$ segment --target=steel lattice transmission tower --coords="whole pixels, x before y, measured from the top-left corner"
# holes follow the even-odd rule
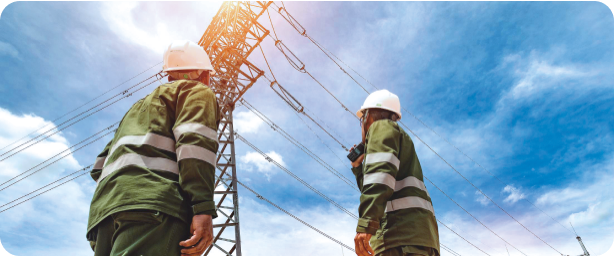
[[[218,139],[220,147],[218,151],[215,187],[218,217],[214,222],[214,236],[213,245],[207,249],[204,255],[209,255],[214,247],[225,255],[241,255],[241,244],[239,224],[239,207],[236,176],[236,162],[232,113],[234,109],[235,104],[254,83],[263,75],[262,71],[246,59],[269,33],[257,20],[264,12],[272,2],[225,2],[214,18],[199,42],[209,55],[216,74],[212,77],[211,86],[217,96],[221,109],[221,120]],[[226,237],[222,236],[226,230]]]

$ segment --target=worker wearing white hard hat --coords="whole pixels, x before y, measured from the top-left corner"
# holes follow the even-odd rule
[[[358,186],[361,191],[359,209],[359,219],[356,230],[355,243],[355,249],[358,256],[419,256],[438,256],[440,251],[438,228],[431,199],[424,184],[422,170],[412,141],[408,134],[396,122],[401,119],[401,106],[398,96],[386,90],[380,90],[371,93],[356,114],[361,119],[362,141],[362,155],[352,162],[352,170],[356,177]],[[361,148],[355,145],[351,151]]]
[[[201,46],[189,41],[172,42],[164,54],[164,70],[169,76],[169,82],[157,88],[144,98],[136,102],[125,115],[113,138],[98,156],[91,172],[92,179],[97,183],[90,209],[87,236],[95,256],[146,255],[178,256],[183,255],[201,255],[213,240],[212,221],[217,215],[214,199],[215,166],[218,147],[218,126],[220,122],[220,112],[216,97],[210,87],[210,77],[215,71],[206,52]]]

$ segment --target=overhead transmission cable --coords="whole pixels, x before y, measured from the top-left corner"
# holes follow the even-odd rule
[[[331,55],[334,57],[350,69],[377,90],[379,90],[379,88],[342,60],[329,50],[306,33],[306,29],[299,24],[284,6],[280,8],[277,4],[273,3],[278,9],[276,10],[297,32],[311,41],[315,45],[346,74],[368,94],[370,93],[344,69],[339,64],[339,63],[329,56]],[[404,107],[401,107],[403,111],[407,113],[424,126],[455,149],[498,181],[505,186],[510,186],[513,190],[517,189],[504,181],[484,167],[463,151],[437,132],[414,114]],[[570,229],[562,224],[526,198],[522,199],[527,202],[554,221],[562,227],[573,233]]]
[[[355,185],[353,185],[351,180],[350,180],[321,158],[289,134],[279,126],[245,100],[241,98],[241,101],[244,105],[249,110],[261,119],[275,131],[279,133],[283,137],[290,142],[296,146],[326,169],[345,183],[353,189],[360,192]]]
[[[461,255],[451,249],[443,244],[440,243],[440,247],[452,254],[454,256],[461,256]]]
[[[260,48],[263,54],[265,60],[273,78],[274,79],[270,79],[267,75],[263,75],[264,78],[269,81],[271,89],[287,104],[296,112],[304,115],[317,125],[321,129],[341,146],[346,152],[350,150],[336,137],[330,132],[326,129],[317,121],[307,113],[305,112],[306,108],[280,84],[276,79],[269,65],[265,55],[261,48]],[[275,88],[275,85],[277,85],[278,89]]]
[[[318,43],[306,33],[306,29],[300,25],[296,19],[288,13],[284,5],[283,7],[279,7],[278,5],[273,2],[273,4],[277,7],[276,11],[301,35],[307,38],[315,45],[330,59],[346,74],[359,86],[367,93],[369,93],[365,88],[340,65],[324,50],[322,46]],[[271,21],[271,25],[274,29],[272,22]],[[285,15],[281,12],[285,12]],[[267,10],[268,13],[268,7]]]
[[[1,159],[0,158],[0,162],[1,162],[23,151],[28,148],[45,140],[50,137],[75,124],[104,109],[125,98],[127,98],[133,95],[133,93],[137,92],[146,87],[158,81],[167,76],[166,74],[162,74],[162,72],[160,72],[155,75],[148,78],[134,85],[128,89],[116,95],[77,115],[65,121],[53,129],[48,130],[10,150],[4,153],[0,156],[3,156],[16,149],[28,143],[29,143],[46,134],[46,136],[36,141]],[[112,99],[120,95],[124,95],[123,96],[100,108],[80,118],[79,119],[60,128],[59,127],[88,112],[102,105]],[[129,90],[141,84],[154,77],[157,78],[152,81],[142,86],[131,92]],[[53,131],[56,130],[50,134],[46,133]]]
[[[334,60],[330,57],[326,51],[331,52],[327,50],[311,37],[306,34],[306,30],[290,15],[284,7],[280,8],[275,4],[278,8],[278,13],[287,21],[302,35],[306,37],[322,51],[349,76],[367,93],[369,92],[361,85]],[[418,139],[436,154],[456,172],[473,186],[481,193],[524,228],[548,246],[562,255],[563,254],[547,243],[540,237],[531,231],[507,212],[502,207],[497,204],[489,197],[461,174],[427,144],[420,139]],[[427,125],[415,115],[404,108],[401,108],[438,136],[446,141],[450,145],[460,152],[477,165],[479,166],[504,185],[509,185],[501,180],[478,163],[462,151],[440,135]],[[529,201],[526,198],[525,200],[545,214],[560,225],[569,230],[559,222]],[[417,137],[418,136],[403,123],[399,122],[413,134]],[[379,89],[365,78],[361,76],[366,81],[371,84],[374,88]],[[284,16],[281,12],[281,9],[285,11],[288,17]],[[344,64],[352,69],[356,73],[361,75],[345,63]],[[341,61],[339,58],[334,55],[333,56]]]
[[[310,185],[309,184],[282,165],[280,164],[258,148],[245,139],[245,138],[238,133],[235,133],[236,138],[237,138],[262,155],[265,159],[279,168],[311,190],[329,202],[355,219],[358,220],[358,217],[354,214],[328,197],[318,190]]]
[[[456,234],[456,235],[460,237],[468,243],[479,250],[483,253],[490,256],[491,255],[487,253],[477,246],[470,242],[459,234],[450,228],[446,225],[438,218],[436,218],[438,222],[448,229],[449,230]]]
[[[443,161],[453,170],[472,186],[480,193],[511,218],[538,239],[561,255],[564,255],[549,244],[536,234],[530,230],[524,225],[509,213],[493,200],[489,197],[480,189],[470,181],[450,164],[449,162],[442,157],[427,144],[408,127],[403,123],[401,123],[404,127],[426,146]]]
[[[304,64],[285,44],[275,36],[275,37],[269,33],[268,35],[274,42],[274,44],[278,50],[282,53],[289,63],[293,68],[301,73],[304,73],[308,75],[317,83],[331,96],[337,101],[342,108],[353,116],[358,119],[350,109],[342,103],[335,95],[318,80],[306,69]],[[274,29],[272,22],[271,21],[271,25]]]
[[[342,143],[327,130],[312,118],[309,114],[305,113],[306,108],[300,104],[297,99],[293,96],[279,83],[274,74],[264,52],[261,45],[259,45],[262,55],[273,78],[273,80],[269,79],[266,75],[263,75],[268,82],[269,80],[271,89],[294,110],[299,113],[301,113],[307,117],[315,123],[341,146],[344,150],[349,151]],[[279,91],[275,90],[275,85],[279,86]],[[322,120],[319,121],[323,123],[328,127]],[[337,154],[333,152],[333,154]]]
[[[279,210],[283,212],[296,220],[300,222],[304,225],[324,236],[338,244],[353,252],[355,252],[355,250],[349,246],[334,238],[320,230],[316,228],[304,221],[292,214],[266,198],[259,194],[251,188],[240,181],[237,180],[238,185],[239,184],[251,192],[256,195],[256,197],[267,202]]]
[[[44,186],[26,194],[16,199],[4,204],[0,206],[0,209],[5,207],[21,199],[39,191],[69,177],[79,173],[82,172],[81,174],[54,187],[41,193],[31,197],[8,208],[1,211],[0,212],[1,213],[9,209],[21,204],[34,198],[46,192],[75,179],[81,176],[89,173],[88,169],[94,165],[95,164],[91,164],[79,170],[78,170],[52,182]]]
[[[69,153],[42,167],[24,177],[19,179],[8,185],[0,189],[2,191],[27,178],[42,170],[55,163],[73,154],[83,148],[108,135],[117,130],[111,130],[115,125],[119,124],[119,121],[99,131],[85,139],[75,144],[53,156],[36,165],[25,171],[19,174],[0,184],[0,188],[1,187],[10,182],[26,174],[45,163],[64,153],[68,151]],[[70,150],[77,146],[84,143],[94,137],[106,131],[108,132],[83,145],[73,151]]]
[[[288,170],[280,164],[271,158],[261,150],[252,144],[239,134],[235,132],[236,138],[237,138],[245,143],[253,149],[259,153],[268,161],[272,163],[289,174],[300,182],[325,199],[330,203],[334,205],[358,221],[358,217],[343,207],[339,205],[331,199],[330,199],[316,189],[311,186],[303,180],[301,179],[293,173]],[[488,253],[486,253],[481,249],[466,239],[446,225],[437,218],[438,222],[439,222],[451,231],[474,247],[481,251],[490,256]]]
[[[443,194],[460,208],[464,211],[480,224],[484,227],[507,244],[508,244],[521,253],[526,256],[528,255],[526,254],[507,241],[492,230],[479,220],[472,214],[459,204],[440,188],[436,185],[425,175],[424,178],[428,181]]]
[[[294,112],[294,113],[308,129],[309,130],[313,133],[323,145],[331,151],[331,152],[339,161],[340,162],[349,169],[353,168],[351,166],[347,164],[347,160],[344,161],[328,144],[324,142],[324,141],[311,127],[300,115],[299,113]]]
[[[280,127],[273,122],[267,117],[259,111],[248,102],[243,99],[241,101],[247,109],[251,111],[255,114],[274,130],[279,132],[282,136],[291,142],[298,147],[315,160],[319,162],[323,166],[328,169],[328,167],[314,158],[314,156],[316,157],[321,160],[320,158],[299,142],[297,141],[288,134]],[[510,245],[523,254],[526,255],[525,253],[521,251],[501,237],[489,228],[466,210],[450,197],[442,190],[438,187],[430,180],[428,178],[426,179],[451,200],[472,217],[491,232],[501,239],[506,243]],[[340,178],[342,177],[335,175]],[[286,137],[289,136],[290,138]],[[312,154],[315,156],[310,155]]]
[[[160,62],[148,68],[136,75],[121,83],[106,91],[76,108],[51,121],[47,124],[40,127],[34,131],[33,131],[21,138],[1,148],[0,147],[0,151],[4,150],[6,148],[13,145],[18,142],[23,140],[23,139],[27,138],[54,123],[64,117],[72,113],[86,105],[92,102],[113,90],[137,77],[164,62]]]
[[[95,164],[91,164],[77,171],[67,175],[59,179],[44,186],[16,199],[1,206],[0,207],[1,208],[6,206],[20,199],[37,192],[60,181],[78,173],[82,172],[84,172],[74,177],[48,189],[42,192],[28,198],[5,209],[0,211],[0,213],[2,213],[14,207],[29,201],[34,198],[50,191],[71,181],[84,175],[89,173],[87,170],[92,166]]]
[[[257,116],[274,130],[301,150],[306,154],[325,168],[338,178],[349,186],[356,191],[360,192],[355,185],[352,185],[352,181],[350,180],[321,158],[298,141],[276,124],[270,119],[259,111],[247,101],[243,99],[241,99],[245,107]]]

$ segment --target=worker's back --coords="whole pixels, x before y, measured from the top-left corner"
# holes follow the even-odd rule
[[[438,229],[431,200],[423,181],[423,175],[420,163],[416,154],[413,142],[409,136],[396,122],[387,119],[376,121],[370,126],[366,139],[365,148],[366,156],[364,164],[365,168],[363,194],[361,198],[361,205],[359,209],[361,216],[379,216],[375,212],[385,212],[380,222],[380,227],[371,239],[371,245],[376,253],[393,248],[403,247],[408,245],[413,246],[432,248],[439,252],[439,240]],[[387,203],[379,200],[383,197],[387,197]]]
[[[158,211],[180,219],[189,224],[193,214],[205,212],[216,217],[212,191],[217,148],[217,128],[220,119],[217,101],[213,91],[200,82],[189,80],[178,80],[160,86],[150,94],[133,105],[123,118],[113,139],[99,156],[91,176],[98,184],[92,200],[88,225],[88,232],[106,217],[114,213],[136,209]]]

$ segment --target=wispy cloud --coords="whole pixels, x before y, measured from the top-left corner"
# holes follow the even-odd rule
[[[12,45],[8,43],[0,41],[0,56],[6,55],[4,56],[10,56],[14,58],[18,58],[19,56],[19,51]]]
[[[273,174],[277,172],[277,166],[276,166],[265,158],[258,152],[248,152],[244,155],[239,157],[241,167],[248,171],[257,171],[263,173],[269,179]],[[272,160],[278,163],[283,166],[286,165],[283,160],[281,155],[273,151],[269,151],[271,152],[266,153]]]
[[[503,192],[505,193],[509,193],[509,195],[503,201],[511,204],[513,204],[522,199],[526,197],[524,193],[523,193],[517,188],[511,185],[508,185],[504,187]]]
[[[490,200],[481,193],[478,191],[476,191],[475,194],[476,199],[474,199],[482,205],[485,206],[489,204],[490,202]]]
[[[234,127],[236,129],[242,133],[256,133],[259,129],[264,123],[263,120],[250,111],[246,111],[244,112],[239,112],[233,115]]]
[[[67,241],[84,241],[90,198],[87,194],[95,183],[82,178],[76,182],[70,182],[36,198],[2,213],[4,221],[0,222],[0,234],[3,238],[10,237],[15,237],[20,239],[3,239],[6,250],[17,255],[25,254],[67,255],[63,248],[72,248],[75,254],[83,255],[91,253],[91,249],[84,243],[75,243]],[[27,170],[35,165],[69,147],[67,139],[58,134],[0,163],[0,179],[5,181]],[[71,155],[13,186],[8,188],[0,193],[0,204],[5,204],[69,173],[82,168],[75,158]],[[4,109],[0,109],[0,119],[4,121],[0,133],[0,145],[6,145],[23,137],[28,131],[51,123],[42,118],[32,115],[17,116]],[[28,239],[27,245],[20,242]],[[1,209],[7,209],[11,204]]]

